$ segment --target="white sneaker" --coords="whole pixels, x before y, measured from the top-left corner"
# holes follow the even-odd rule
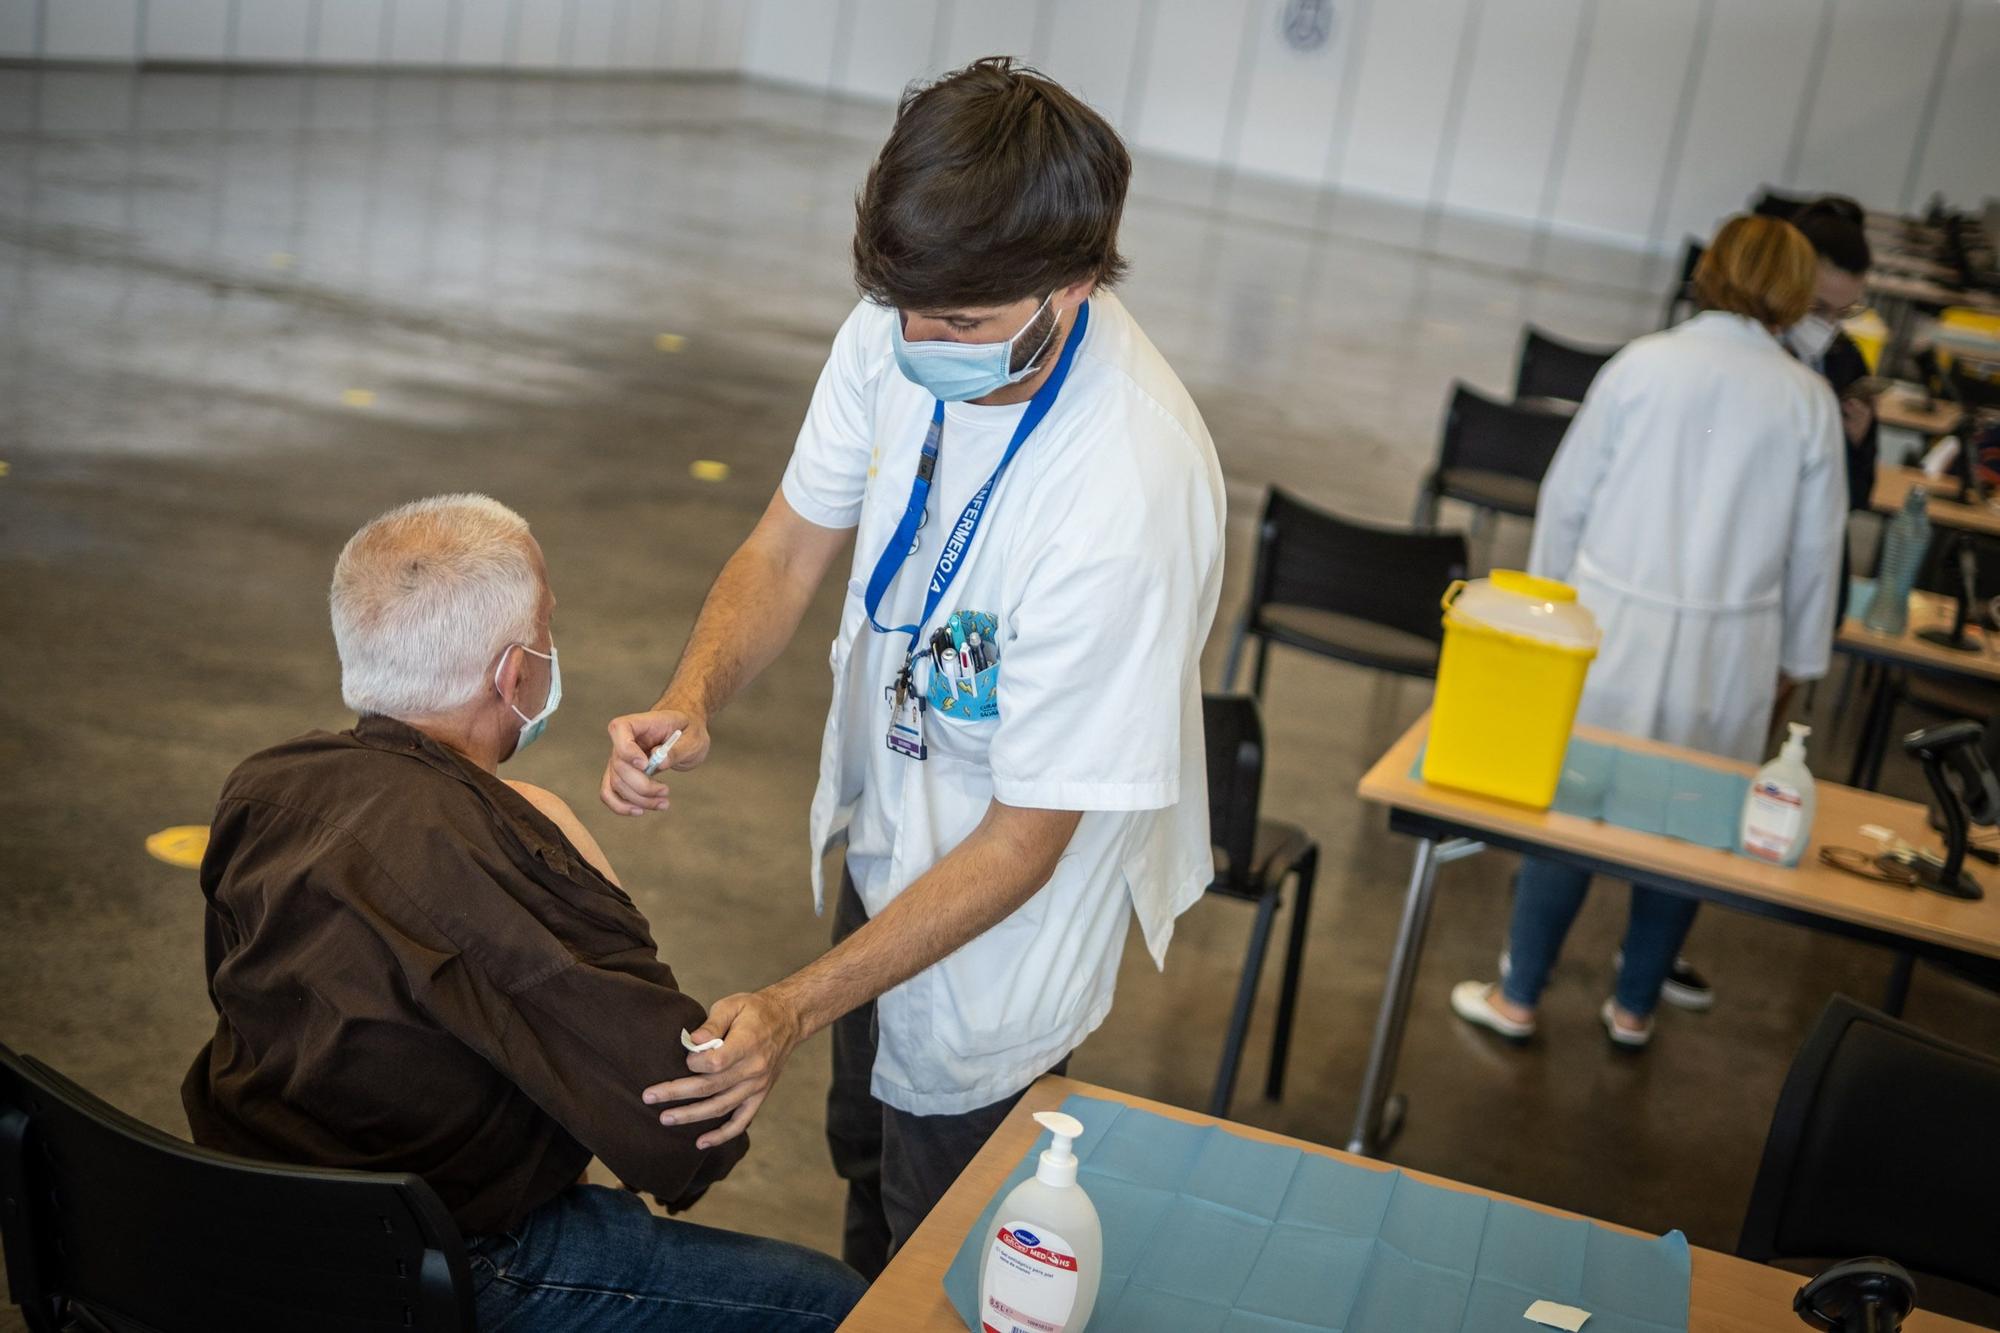
[[[1521,1043],[1533,1036],[1537,1025],[1531,1020],[1524,1023],[1509,1018],[1492,1006],[1492,998],[1498,988],[1497,983],[1466,981],[1455,985],[1451,993],[1451,1007],[1460,1018],[1472,1025],[1485,1028],[1512,1042]]]
[[[1649,1016],[1638,1029],[1625,1027],[1618,1021],[1614,999],[1607,998],[1600,1011],[1600,1017],[1609,1038],[1615,1045],[1623,1049],[1636,1050],[1645,1048],[1651,1041],[1654,1029],[1654,1021]]]

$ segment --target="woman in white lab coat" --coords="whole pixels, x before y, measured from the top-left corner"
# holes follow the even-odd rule
[[[1847,504],[1839,407],[1826,382],[1785,350],[1778,337],[1809,310],[1817,262],[1811,244],[1787,222],[1745,215],[1725,223],[1694,276],[1703,313],[1671,330],[1641,338],[1621,351],[1595,380],[1542,485],[1529,564],[1534,573],[1572,583],[1601,626],[1604,642],[1585,686],[1577,722],[1754,762],[1761,760],[1774,704],[1785,682],[1820,677],[1828,667]],[[1587,873],[1528,857],[1519,874],[1506,968],[1500,983],[1462,982],[1451,998],[1460,1017],[1519,1041],[1532,1035],[1539,996],[1589,884]],[[1635,886],[1617,984],[1601,1015],[1612,1041],[1629,1048],[1647,1044],[1661,988],[1695,912],[1693,900]]]

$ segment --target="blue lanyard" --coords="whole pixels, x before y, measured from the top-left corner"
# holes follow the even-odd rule
[[[909,501],[897,527],[877,561],[865,592],[865,610],[875,631],[910,634],[910,657],[915,655],[923,628],[930,621],[962,566],[992,492],[1016,454],[1052,406],[1063,385],[1088,325],[1088,301],[1080,305],[1072,329],[1048,378],[1034,394],[994,472],[968,502],[954,527],[947,535],[930,583],[919,622],[893,627],[883,625],[876,616],[884,596],[909,555],[927,503],[940,446],[944,420],[944,401],[937,400],[924,441]]]

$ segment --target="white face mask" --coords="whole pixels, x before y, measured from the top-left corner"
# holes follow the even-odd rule
[[[559,658],[552,641],[550,652],[543,653],[521,644],[513,645],[528,654],[542,658],[550,663],[551,680],[545,704],[532,719],[510,702],[509,707],[522,721],[517,742],[511,755],[517,755],[541,736],[549,719],[558,708],[562,694]],[[494,688],[499,692],[499,673],[505,662],[504,652],[494,672]]]
[[[1815,368],[1819,367],[1827,351],[1839,333],[1839,326],[1819,315],[1808,315],[1787,330],[1784,336],[1785,341],[1801,361]]]

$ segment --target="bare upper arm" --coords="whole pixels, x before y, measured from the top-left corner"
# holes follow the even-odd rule
[[[852,535],[853,529],[823,527],[803,517],[788,503],[780,487],[744,544],[778,565],[789,583],[809,594],[817,588]]]
[[[555,824],[590,864],[614,884],[623,886],[598,843],[565,802],[547,790],[525,782],[503,779],[515,791]]]

